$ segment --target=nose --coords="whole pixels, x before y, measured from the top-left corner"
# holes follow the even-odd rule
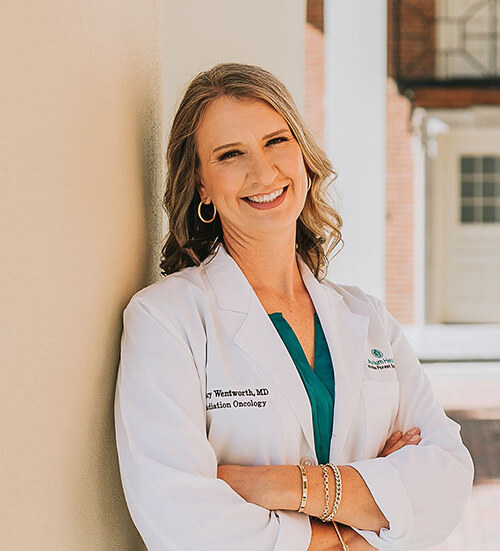
[[[251,163],[250,170],[248,175],[249,183],[264,186],[272,184],[278,174],[278,169],[268,154],[264,151],[258,150],[253,153],[251,157]]]

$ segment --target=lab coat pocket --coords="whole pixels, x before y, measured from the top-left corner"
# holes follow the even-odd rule
[[[361,392],[365,415],[365,425],[366,429],[364,449],[364,457],[369,458],[377,457],[383,448],[391,432],[398,409],[399,403],[399,381],[363,381],[361,387]]]

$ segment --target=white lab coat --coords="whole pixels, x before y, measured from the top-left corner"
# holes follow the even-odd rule
[[[222,245],[210,261],[174,274],[135,293],[124,312],[124,327],[115,402],[116,436],[122,482],[130,514],[150,551],[306,551],[312,535],[308,515],[291,511],[271,511],[247,502],[216,476],[218,464],[260,465],[265,464],[317,464],[310,403],[300,376],[280,337],[245,276]],[[391,526],[378,531],[356,530],[377,549],[416,549],[442,542],[460,520],[471,490],[474,468],[470,454],[460,439],[460,425],[447,417],[432,391],[430,383],[395,319],[385,309],[381,301],[356,287],[318,281],[299,256],[301,274],[325,333],[334,364],[335,386],[334,422],[329,461],[353,467],[360,473]],[[422,441],[416,446],[407,446],[384,458],[377,457],[392,431],[405,431],[414,425],[421,428]]]

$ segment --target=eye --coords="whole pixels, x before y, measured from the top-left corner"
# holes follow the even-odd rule
[[[231,150],[222,154],[218,159],[220,161],[233,158],[233,157],[238,156],[241,152],[237,150]]]
[[[267,142],[268,145],[272,145],[275,144],[289,141],[289,138],[282,136],[281,137],[277,137],[272,139]]]

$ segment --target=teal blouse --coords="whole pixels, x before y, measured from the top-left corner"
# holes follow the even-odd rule
[[[330,443],[332,434],[335,391],[334,371],[328,346],[318,316],[314,313],[315,333],[315,348],[314,371],[311,367],[300,343],[292,328],[280,312],[268,314],[285,345],[296,366],[306,390],[311,404],[314,435],[315,446],[317,458],[320,464],[329,462]]]

